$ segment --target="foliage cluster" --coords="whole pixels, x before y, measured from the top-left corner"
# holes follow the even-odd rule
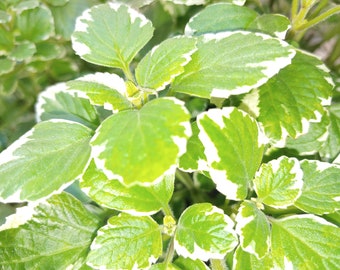
[[[24,203],[0,228],[0,268],[7,269],[201,269],[340,269],[340,184],[340,116],[339,93],[336,83],[339,79],[339,38],[333,27],[327,28],[328,38],[314,42],[321,35],[314,26],[339,11],[340,7],[328,1],[307,0],[291,1],[289,18],[283,14],[285,1],[217,1],[193,0],[155,1],[141,0],[99,4],[87,9],[77,18],[74,32],[64,35],[65,41],[71,36],[73,50],[83,60],[104,69],[47,87],[38,97],[35,107],[37,124],[0,154],[0,198],[2,203]],[[2,27],[14,27],[21,30],[8,40],[1,61],[5,79],[48,63],[52,64],[65,60],[60,54],[42,58],[42,52],[53,53],[65,46],[51,34],[46,35],[28,27],[26,15],[37,19],[52,17],[38,14],[52,12],[59,5],[64,6],[67,1],[47,1],[43,4],[36,1],[27,1],[13,8],[5,4],[3,9],[12,9],[13,17],[2,13]],[[324,56],[325,63],[312,53],[327,44],[334,50]],[[169,14],[161,20],[156,18],[160,13],[145,17],[156,10]],[[26,76],[16,83],[26,85]],[[37,70],[29,76],[38,80]],[[69,51],[70,65],[75,60]],[[11,31],[4,30],[3,35],[10,35]],[[332,16],[326,23],[333,25]],[[24,71],[19,66],[24,61]]]

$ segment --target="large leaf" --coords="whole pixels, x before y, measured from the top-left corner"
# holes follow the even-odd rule
[[[169,39],[168,39],[152,49],[139,63],[136,69],[136,79],[140,86],[158,91],[163,89],[174,80],[174,78],[184,71],[184,66],[191,60],[190,56],[196,51],[196,39],[188,37],[181,36]]]
[[[89,74],[79,78],[75,80],[70,81],[66,83],[68,90],[73,92],[74,91],[81,97],[86,98],[90,100],[91,104],[101,106],[108,110],[112,110],[113,112],[117,112],[121,110],[131,109],[133,106],[126,97],[127,93],[124,80],[115,74],[96,72],[98,73],[93,74]]]
[[[319,217],[311,215],[295,215],[276,220],[272,220],[272,251],[273,259],[280,269],[340,269],[340,248],[339,244],[340,240],[340,228]]]
[[[87,264],[97,269],[143,269],[148,267],[157,260],[157,259],[162,253],[162,247],[161,228],[151,217],[136,217],[125,214],[120,214],[122,215],[112,217],[108,220],[108,224],[99,230],[97,236],[91,246],[91,250],[87,259]]]
[[[181,270],[193,270],[191,269],[200,270],[209,270],[209,269],[206,264],[204,264],[201,260],[197,259],[198,260],[193,260],[189,258],[185,258],[180,256],[174,261],[174,265],[178,266]]]
[[[192,17],[188,23],[185,28],[185,33],[188,35],[198,35],[206,33],[212,33],[225,31],[230,30],[235,30],[246,29],[249,24],[259,15],[252,9],[235,5],[228,3],[218,3],[216,4],[210,5]]]
[[[242,31],[233,31],[231,32],[221,32],[214,34],[205,34],[199,37],[199,41],[197,45],[198,49],[192,56],[192,60],[184,67],[185,71],[176,77],[172,85],[172,91],[179,92],[206,98],[214,97],[221,98],[227,98],[231,95],[236,95],[246,93],[252,89],[260,86],[267,82],[267,80],[277,74],[279,70],[290,64],[295,52],[288,44],[280,40],[264,34]]]
[[[98,168],[103,170],[103,171],[109,179],[116,179],[127,185],[139,184],[144,185],[149,185],[156,181],[161,180],[165,174],[174,170],[178,163],[178,159],[186,150],[186,142],[191,133],[189,118],[190,117],[182,102],[174,98],[159,98],[151,101],[144,105],[141,110],[124,111],[111,116],[104,121],[97,130],[95,136],[91,142],[92,148],[92,155]]]
[[[37,42],[48,39],[53,33],[54,29],[54,24],[52,15],[49,9],[43,6],[40,6],[33,9],[29,9],[24,11],[18,16],[17,21],[17,26],[20,33],[20,38],[34,42]]]
[[[289,206],[293,205],[294,202],[301,194],[303,183],[303,173],[300,167],[298,159],[290,158],[283,156],[278,159],[262,164],[254,179],[254,188],[258,196],[258,201],[274,208],[286,208]]]
[[[243,250],[254,255],[259,259],[263,258],[269,253],[270,245],[270,225],[264,213],[258,209],[256,203],[249,201],[244,201],[241,205],[238,213],[236,217],[236,231],[240,237],[240,243]]]
[[[293,60],[291,65],[280,71],[280,73],[269,81],[259,89],[259,104],[258,102],[259,111],[258,120],[263,124],[265,132],[277,146],[284,146],[287,136],[296,137],[307,132],[311,121],[320,122],[321,118],[325,111],[324,106],[330,104],[331,91],[334,85],[326,68],[320,60],[314,56],[298,50],[296,57]]]
[[[259,260],[256,256],[245,251],[239,245],[236,250],[233,257],[233,265],[232,269],[235,270],[243,270],[247,269],[256,270],[270,270],[275,269],[274,266],[273,260],[271,254],[266,255],[264,258],[260,259]]]
[[[233,229],[234,223],[229,217],[224,214],[222,210],[208,203],[202,203],[198,204],[195,204],[187,208],[182,214],[178,222],[175,237],[175,249],[178,255],[196,260],[197,259],[205,261],[212,258],[215,259],[223,259],[228,252],[234,249],[238,242],[236,234]]]
[[[83,205],[76,199],[72,196],[66,193],[62,193],[51,198],[36,205],[32,203],[22,208],[17,208],[17,213],[7,218],[7,222],[0,228],[0,269],[67,269],[71,267],[78,270],[84,263],[90,245],[97,229],[101,223],[97,217],[85,209]]]
[[[90,103],[88,99],[80,98],[76,92],[67,91],[67,87],[65,83],[59,83],[59,84],[49,87],[46,90],[39,94],[37,103],[36,104],[36,113],[37,121],[45,121],[51,119],[63,119],[72,121],[80,123],[94,129],[99,125],[99,121],[97,113],[94,107]]]
[[[174,175],[165,176],[163,180],[156,184],[147,187],[135,185],[136,186],[127,187],[117,180],[111,179],[109,180],[103,172],[97,169],[93,161],[92,161],[83,176],[80,184],[83,191],[90,197],[101,205],[106,207],[111,208],[131,214],[136,215],[151,215],[166,207],[172,196],[174,187]]]
[[[114,3],[109,3],[95,6],[85,11],[76,21],[75,31],[72,36],[72,42],[73,48],[78,55],[88,62],[104,66],[121,68],[126,71],[129,64],[140,50],[150,39],[153,33],[152,23],[141,14],[127,6],[122,4]]]
[[[244,200],[247,196],[250,182],[253,178],[261,162],[265,143],[266,141],[255,120],[245,113],[233,107],[226,107],[222,109],[212,109],[198,116],[198,126],[200,130],[199,137],[203,144],[205,149],[205,153],[208,163],[210,176],[217,185],[217,189],[229,199],[238,200]]]
[[[295,201],[294,205],[306,212],[320,215],[335,212],[336,210],[340,210],[340,166],[335,164],[331,164],[324,162],[304,160],[301,164],[301,167],[303,171],[303,179],[304,183],[301,196]]]
[[[49,120],[38,124],[0,154],[0,177],[1,181],[0,190],[0,195],[1,201],[8,202],[18,202],[28,200],[36,200],[47,196],[56,191],[61,190],[67,185],[77,178],[82,172],[90,156],[90,149],[89,142],[93,133],[92,130],[80,124],[63,120]]]

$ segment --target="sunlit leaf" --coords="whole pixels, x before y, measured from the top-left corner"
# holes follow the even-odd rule
[[[91,246],[91,250],[87,259],[87,264],[97,269],[142,269],[148,267],[158,259],[162,252],[162,242],[160,226],[150,217],[136,217],[125,214],[111,217],[108,221],[108,224],[99,230],[97,236]]]
[[[16,213],[8,217],[6,223],[0,227],[0,269],[52,269],[66,269],[73,265],[72,269],[79,269],[85,262],[89,247],[97,229],[101,225],[101,221],[94,215],[84,208],[80,201],[65,192],[54,196],[37,204],[30,204],[22,208],[18,208]]]

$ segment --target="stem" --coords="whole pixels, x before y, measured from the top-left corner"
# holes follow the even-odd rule
[[[174,255],[174,250],[175,252],[174,245],[174,237],[172,237],[169,244],[166,254],[166,256],[164,262],[166,265],[167,266],[172,262]]]
[[[162,210],[163,211],[165,215],[170,216],[173,218],[174,218],[173,212],[172,211],[169,205],[168,204],[164,204]]]
[[[224,260],[222,259],[223,260],[217,259],[211,259],[210,262],[210,266],[212,270],[224,270],[228,269],[228,268]]]
[[[299,5],[299,0],[293,0],[291,10],[291,16],[292,20],[295,20],[296,15],[297,16]]]
[[[317,24],[335,14],[339,12],[340,12],[340,5],[338,5],[326,11],[322,14],[307,22],[297,27],[296,26],[296,30],[305,30]]]

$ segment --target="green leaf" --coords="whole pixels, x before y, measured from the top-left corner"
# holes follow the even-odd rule
[[[0,55],[2,55],[6,54],[11,51],[14,46],[14,38],[13,33],[4,28],[0,23]]]
[[[189,172],[200,171],[204,171],[208,170],[207,160],[205,155],[204,152],[204,147],[198,136],[199,133],[199,129],[197,125],[197,122],[193,122],[191,125],[193,135],[189,138],[187,145],[187,149],[186,153],[181,156],[179,162],[179,168],[184,171]]]
[[[176,36],[178,37],[171,38],[164,41],[160,44],[152,49],[139,63],[136,69],[136,78],[139,85],[145,88],[153,89],[158,91],[163,89],[174,80],[174,78],[184,71],[184,66],[191,60],[191,56],[196,50],[196,39],[183,36]]]
[[[340,152],[340,104],[332,104],[329,109],[330,115],[330,125],[328,129],[328,135],[326,140],[320,152],[321,157],[328,160],[332,160],[338,156]]]
[[[44,6],[40,6],[33,9],[24,10],[17,18],[17,27],[20,32],[20,38],[34,42],[42,41],[47,39],[53,34],[54,30],[54,24],[52,15],[50,10]]]
[[[103,170],[103,171],[109,179],[116,179],[127,185],[139,184],[142,185],[149,185],[162,179],[165,174],[173,172],[177,165],[179,157],[186,151],[186,143],[188,138],[191,134],[190,122],[189,121],[190,117],[182,102],[174,98],[158,98],[147,103],[139,110],[123,111],[109,117],[105,120],[97,130],[95,136],[91,142],[92,148],[92,155],[98,168]]]
[[[81,97],[89,99],[92,105],[102,106],[106,109],[115,112],[123,110],[131,109],[133,106],[127,98],[127,92],[124,80],[115,74],[96,72],[98,73],[93,74],[89,74],[72,81],[67,82],[66,84],[69,90],[76,93]]]
[[[259,260],[256,256],[244,251],[239,245],[236,250],[233,257],[233,270],[243,270],[247,269],[256,270],[270,270],[275,269],[274,267],[273,260],[271,254],[266,255],[264,258],[260,259]]]
[[[38,60],[48,61],[49,60],[53,60],[53,59],[62,57],[65,55],[65,51],[63,47],[54,42],[46,41],[45,42],[41,42],[34,45],[36,45],[36,50],[37,50],[34,58]]]
[[[279,70],[290,64],[295,54],[295,50],[286,43],[280,40],[261,33],[255,33],[243,31],[233,31],[231,32],[221,32],[214,34],[205,34],[199,37],[199,41],[197,45],[198,50],[192,55],[192,59],[184,68],[185,71],[176,77],[171,87],[172,91],[184,93],[205,98],[217,97],[218,98],[227,98],[231,95],[237,95],[249,92],[252,89],[260,86],[267,82],[272,77],[279,72]]]
[[[294,139],[290,137],[287,138],[286,145],[287,148],[296,150],[301,155],[311,155],[315,154],[320,151],[322,147],[327,139],[329,134],[328,130],[330,123],[330,117],[328,111],[325,111],[319,123],[311,122],[307,133],[298,137],[298,138]]]
[[[340,248],[339,244],[340,240],[340,228],[319,217],[307,214],[309,215],[295,215],[284,218],[271,221],[272,225],[272,251],[273,259],[280,269],[339,269],[340,265]]]
[[[180,256],[174,261],[174,265],[179,267],[179,269],[184,270],[193,270],[191,269],[200,270],[209,270],[209,269],[206,264],[205,264],[200,260],[193,260],[189,258],[185,258]]]
[[[57,35],[61,35],[65,39],[69,40],[75,28],[76,18],[80,16],[85,9],[89,8],[98,1],[92,0],[68,0],[66,4],[61,6],[51,6],[50,9],[53,15],[54,20],[55,24],[55,31]],[[65,1],[61,0],[59,1]]]
[[[4,59],[0,59],[0,75],[9,73],[9,72],[13,71],[15,66],[15,64],[17,63],[12,60],[5,58]]]
[[[307,213],[311,213],[319,215],[335,212],[336,210],[340,210],[340,166],[335,164],[326,163],[326,162],[304,160],[300,163],[304,174],[303,178],[304,184],[301,196],[295,201],[294,205]]]
[[[199,204],[195,204],[187,208],[182,214],[179,219],[175,235],[175,249],[178,255],[189,258],[194,260],[199,259],[205,261],[209,259],[223,259],[228,252],[234,249],[238,242],[236,234],[233,229],[234,225],[233,221],[228,216],[224,214],[222,210],[208,203],[201,203]]]
[[[125,5],[116,3],[109,3],[96,6],[85,11],[76,21],[75,31],[72,36],[72,42],[73,48],[78,55],[85,60],[91,63],[104,66],[121,68],[126,72],[130,63],[136,55],[152,37],[153,33],[152,23],[141,14]]]
[[[217,189],[229,199],[236,200],[242,200],[247,197],[250,184],[261,162],[266,141],[255,120],[245,113],[233,107],[226,107],[222,109],[212,109],[198,116],[198,126],[200,130],[199,137],[205,149],[205,154],[208,162],[210,175],[212,179],[217,185]]]
[[[262,15],[257,17],[251,24],[247,26],[247,29],[252,30],[259,30],[263,32],[277,37],[281,39],[285,39],[286,34],[289,29],[290,29],[291,25],[290,26],[290,21],[286,16],[279,14],[264,14]]]
[[[17,44],[9,55],[9,59],[10,58],[15,61],[22,61],[30,58],[34,55],[36,51],[36,47],[34,43],[28,42],[23,42],[18,44]]]
[[[28,206],[18,208],[16,214],[12,215],[7,218],[7,223],[0,227],[0,269],[70,269],[79,269],[84,263],[90,245],[97,229],[101,223],[97,217],[85,209],[82,203],[67,193],[62,193],[38,204],[28,204]]]
[[[97,236],[91,246],[91,250],[87,259],[87,263],[88,265],[97,269],[142,269],[150,267],[151,264],[155,262],[162,253],[162,247],[161,228],[151,217],[136,217],[125,214],[121,214],[118,216],[113,216],[108,220],[108,224],[99,230]]]
[[[10,95],[17,89],[18,85],[17,72],[16,74],[15,70],[11,72],[3,75],[2,77],[1,75],[0,93],[6,95]]]
[[[48,87],[47,89],[39,94],[37,103],[36,104],[36,114],[37,122],[44,121],[52,119],[63,119],[68,120],[82,124],[90,128],[95,129],[99,126],[100,122],[95,108],[90,104],[89,100],[79,97],[76,92],[67,91],[67,87],[65,83],[60,83],[53,86]]]
[[[307,132],[311,122],[320,122],[321,118],[325,111],[324,106],[330,104],[331,91],[334,85],[329,74],[327,69],[321,61],[314,56],[301,51],[297,51],[297,56],[293,59],[292,64],[280,71],[278,75],[274,77],[265,84],[259,88],[258,115],[258,120],[263,124],[266,135],[271,139],[273,144],[280,147],[284,146],[287,135],[295,138]]]
[[[48,196],[52,193],[63,189],[79,176],[82,172],[89,158],[90,152],[89,141],[91,138],[93,131],[86,127],[80,124],[72,122],[59,120],[52,120],[39,123],[19,139],[0,154],[0,178],[2,182],[0,189],[0,197],[2,202],[16,202],[37,200],[44,197]]]
[[[278,159],[272,160],[268,163],[263,163],[261,166],[254,179],[254,188],[258,196],[258,201],[274,208],[286,208],[292,205],[301,194],[303,183],[303,174],[298,159],[282,156]]]
[[[262,259],[269,253],[270,247],[270,225],[264,213],[258,209],[256,204],[251,201],[244,201],[241,205],[235,220],[236,220],[236,231],[240,238],[240,243],[243,250],[251,254],[255,255],[258,259]]]
[[[92,160],[89,166],[83,176],[80,185],[83,191],[96,202],[103,206],[134,215],[151,215],[166,207],[172,196],[174,188],[174,175],[166,175],[159,183],[146,187],[136,185],[129,187],[125,186],[117,180],[113,179],[108,179],[104,173],[97,168]]]
[[[209,5],[204,9],[191,18],[185,28],[186,35],[200,35],[206,33],[214,33],[232,30],[246,29],[249,24],[258,16],[258,13],[253,10],[249,8],[231,4],[229,3],[218,3],[211,5]]]

